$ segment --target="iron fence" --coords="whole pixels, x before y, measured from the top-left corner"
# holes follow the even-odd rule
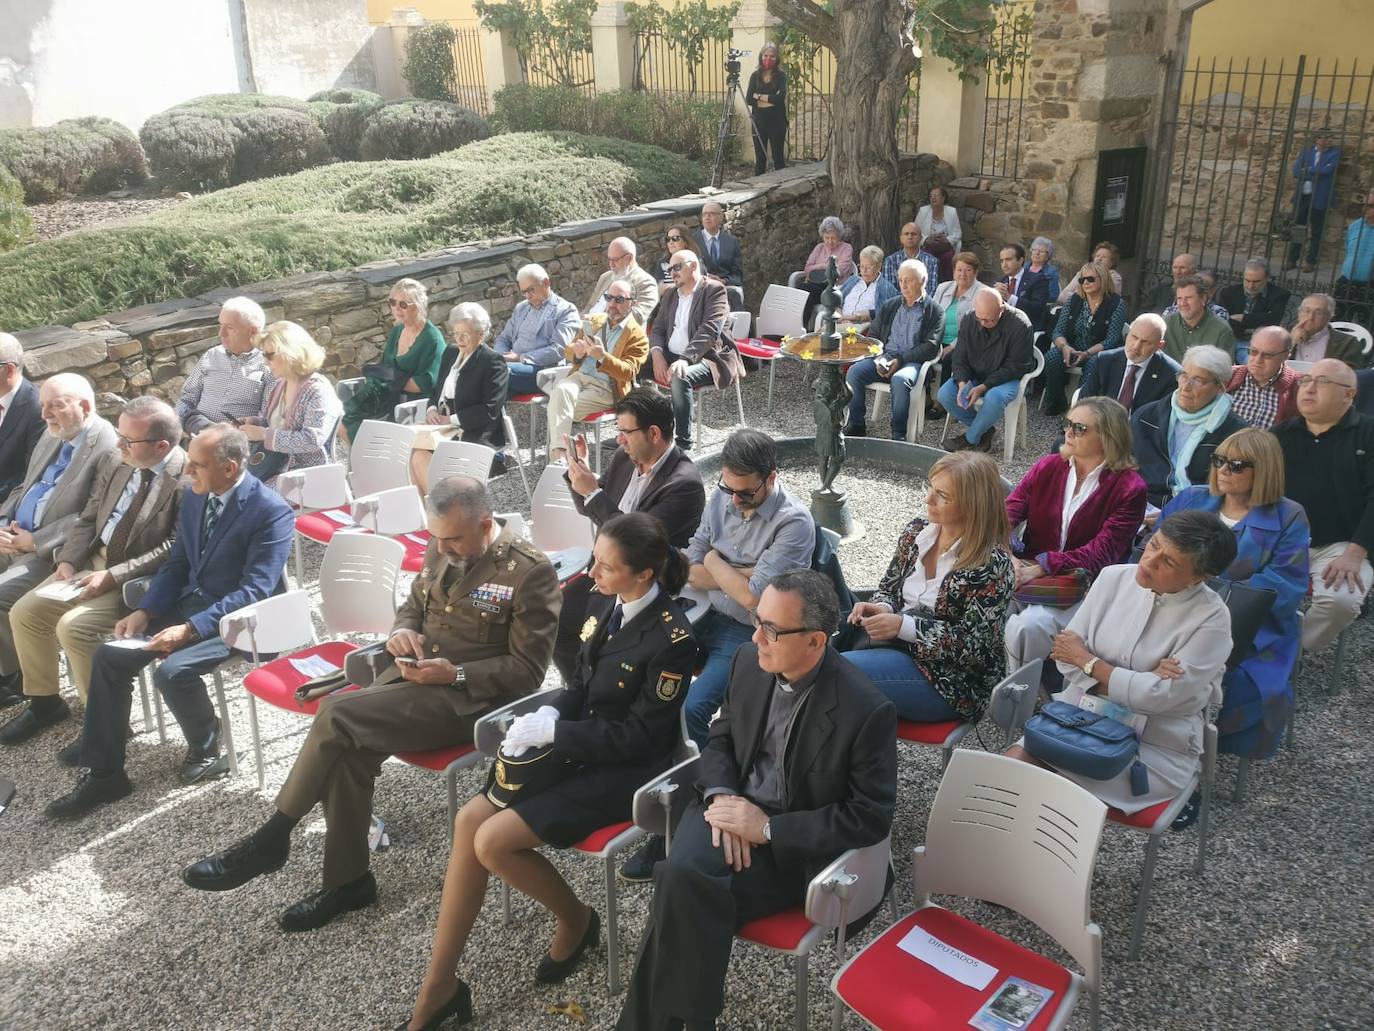
[[[1018,178],[1023,128],[1028,60],[1032,38],[1031,1],[1019,0],[1001,8],[989,42],[989,50],[994,55],[985,66],[986,89],[980,174],[989,177]]]
[[[450,88],[458,103],[484,115],[489,114],[489,99],[486,87],[480,30],[475,27],[460,27],[454,24],[454,55],[453,59],[454,77]]]
[[[694,66],[679,48],[674,46],[660,31],[635,33],[633,49],[634,69],[633,88],[656,94],[680,96],[719,101],[726,90],[726,57],[729,41],[709,40],[705,42],[700,63]]]
[[[595,93],[595,76],[593,55],[591,51],[569,51],[557,49],[546,45],[539,45],[531,53],[523,69],[526,82],[531,85],[565,85]]]

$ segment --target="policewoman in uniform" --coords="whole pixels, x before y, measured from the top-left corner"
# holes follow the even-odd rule
[[[457,815],[431,959],[412,1014],[397,1028],[435,1028],[454,1016],[460,1024],[472,1016],[471,991],[454,972],[484,898],[491,873],[548,908],[558,920],[551,948],[535,970],[536,981],[553,984],[566,978],[585,951],[600,941],[597,911],[583,904],[549,861],[535,850],[544,845],[566,848],[608,825],[629,819],[634,791],[668,766],[681,733],[679,716],[698,648],[674,595],[685,585],[688,569],[683,554],[671,545],[661,522],[651,515],[632,513],[613,517],[600,528],[590,574],[596,587],[582,632],[583,643],[569,688],[556,696],[556,702],[517,719],[507,733],[484,792],[471,799]]]
[[[229,890],[285,864],[292,828],[320,802],[327,823],[322,888],[285,911],[280,924],[287,931],[310,930],[375,901],[378,889],[369,868],[368,836],[374,783],[386,758],[398,752],[431,751],[472,743],[474,722],[486,712],[538,690],[551,659],[561,601],[555,570],[544,554],[494,521],[490,496],[483,482],[458,475],[433,484],[427,499],[430,542],[424,561],[386,643],[381,672],[370,687],[331,695],[321,705],[295,763],[276,800],[276,810],[263,826],[236,844],[185,869],[182,879],[194,889]]]

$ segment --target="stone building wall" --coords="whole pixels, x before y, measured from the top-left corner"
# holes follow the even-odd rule
[[[380,354],[391,321],[384,305],[392,283],[403,277],[416,278],[429,289],[429,319],[440,325],[453,305],[467,300],[486,306],[497,328],[505,322],[519,299],[514,273],[523,264],[536,261],[548,269],[555,290],[582,306],[605,266],[605,250],[611,239],[625,234],[638,242],[641,265],[649,266],[662,253],[665,228],[677,221],[696,228],[704,197],[692,195],[655,202],[606,218],[563,225],[527,237],[490,240],[411,258],[380,261],[346,271],[324,272],[223,289],[128,310],[70,326],[41,327],[16,333],[24,347],[26,375],[37,381],[64,370],[84,374],[95,384],[103,410],[112,410],[134,395],[149,393],[173,400],[202,353],[216,344],[219,305],[230,296],[248,295],[264,306],[269,320],[289,319],[305,326],[328,353],[324,372],[335,379],[352,376]],[[768,283],[786,283],[788,274],[800,267],[816,242],[819,219],[830,212],[831,185],[822,165],[803,165],[755,178],[716,197],[725,206],[730,230],[741,238],[745,259],[746,301],[756,314]],[[932,154],[904,158],[901,170],[904,212],[924,196],[940,163]]]

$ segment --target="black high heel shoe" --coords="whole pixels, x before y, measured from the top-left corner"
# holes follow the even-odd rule
[[[460,979],[454,993],[447,1002],[434,1013],[422,1027],[421,1031],[435,1031],[449,1019],[455,1017],[458,1025],[469,1023],[473,1017],[470,987]],[[408,1016],[395,1027],[394,1031],[407,1031],[411,1018]]]
[[[554,960],[549,953],[540,961],[536,971],[536,982],[544,984],[560,983],[567,978],[587,949],[596,947],[599,943],[600,921],[597,913],[593,908],[587,929],[581,940],[568,958],[560,961]]]

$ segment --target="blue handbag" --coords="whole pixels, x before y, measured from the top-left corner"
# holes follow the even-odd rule
[[[1027,721],[1024,727],[1024,747],[1032,756],[1062,770],[1096,780],[1112,780],[1134,762],[1131,776],[1132,793],[1138,796],[1148,792],[1147,770],[1138,760],[1138,742],[1134,730],[1122,722],[1067,702],[1052,700],[1042,707],[1041,711]]]

